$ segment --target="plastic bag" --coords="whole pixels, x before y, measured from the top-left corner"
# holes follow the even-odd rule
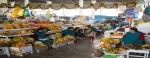
[[[20,9],[17,15],[19,16],[23,16],[24,14],[24,9]]]
[[[29,17],[30,15],[30,13],[28,9],[24,9],[24,15]]]
[[[49,10],[48,12],[47,10],[46,15],[47,18],[52,18],[52,15]]]
[[[14,8],[14,9],[11,16],[14,18],[18,17],[18,13],[20,9],[21,8],[18,7]]]

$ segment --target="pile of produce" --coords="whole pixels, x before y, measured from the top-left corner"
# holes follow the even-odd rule
[[[9,39],[1,38],[0,41],[0,45],[1,47],[10,46],[11,44],[11,40]]]
[[[150,49],[150,44],[143,44],[145,45],[137,44],[129,44],[124,46],[126,47],[124,48],[129,49],[134,49],[138,50],[143,49]]]
[[[111,48],[106,48],[106,52],[110,53],[111,54],[118,54],[127,50],[123,48],[117,48],[109,47]]]
[[[70,36],[71,35],[67,35],[62,38],[58,38],[53,40],[53,43],[60,43],[64,41],[74,40],[74,37]]]
[[[37,43],[39,44],[35,44],[34,47],[38,49],[48,46],[46,44],[42,43]]]
[[[22,47],[31,46],[31,44],[27,44],[24,42],[18,42],[18,43],[11,45],[14,47],[21,48]]]
[[[105,43],[113,44],[117,44],[120,43],[120,40],[118,39],[106,38],[102,38],[101,41]]]
[[[54,34],[51,35],[55,37],[58,38],[62,37],[61,33],[56,33]]]

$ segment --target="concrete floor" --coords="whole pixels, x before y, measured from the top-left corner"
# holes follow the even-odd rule
[[[88,38],[81,39],[79,40],[74,44],[68,45],[54,49],[51,49],[44,52],[42,52],[38,54],[29,55],[24,57],[20,57],[12,56],[11,57],[3,56],[0,55],[0,58],[92,58],[91,55],[91,54],[94,50],[94,49],[98,47],[100,42],[100,37],[102,36],[98,36],[95,40],[94,43],[90,43]]]

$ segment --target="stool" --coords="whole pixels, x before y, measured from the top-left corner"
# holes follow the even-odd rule
[[[137,57],[148,58],[149,52],[148,50],[127,50],[127,58],[133,57]],[[143,56],[135,55],[131,55],[128,53],[143,53],[144,55]]]
[[[6,56],[10,57],[10,55],[8,47],[0,47],[0,48],[2,51],[2,55],[8,55]]]

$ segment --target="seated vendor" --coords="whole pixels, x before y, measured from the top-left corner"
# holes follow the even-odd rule
[[[144,44],[145,43],[144,38],[144,33],[140,32],[139,32],[137,28],[133,27],[134,28],[130,28],[129,32],[126,33],[122,39],[122,43],[123,45],[132,44]]]
[[[37,35],[38,40],[43,42],[44,43],[48,45],[48,47],[51,47],[52,40],[51,40],[47,37],[46,36],[46,30],[45,29],[40,27],[41,28],[37,28],[39,29],[35,32],[36,37]]]
[[[62,31],[62,36],[64,36],[69,35],[74,37],[75,36],[74,33],[74,28],[72,27],[68,27],[68,29]]]

